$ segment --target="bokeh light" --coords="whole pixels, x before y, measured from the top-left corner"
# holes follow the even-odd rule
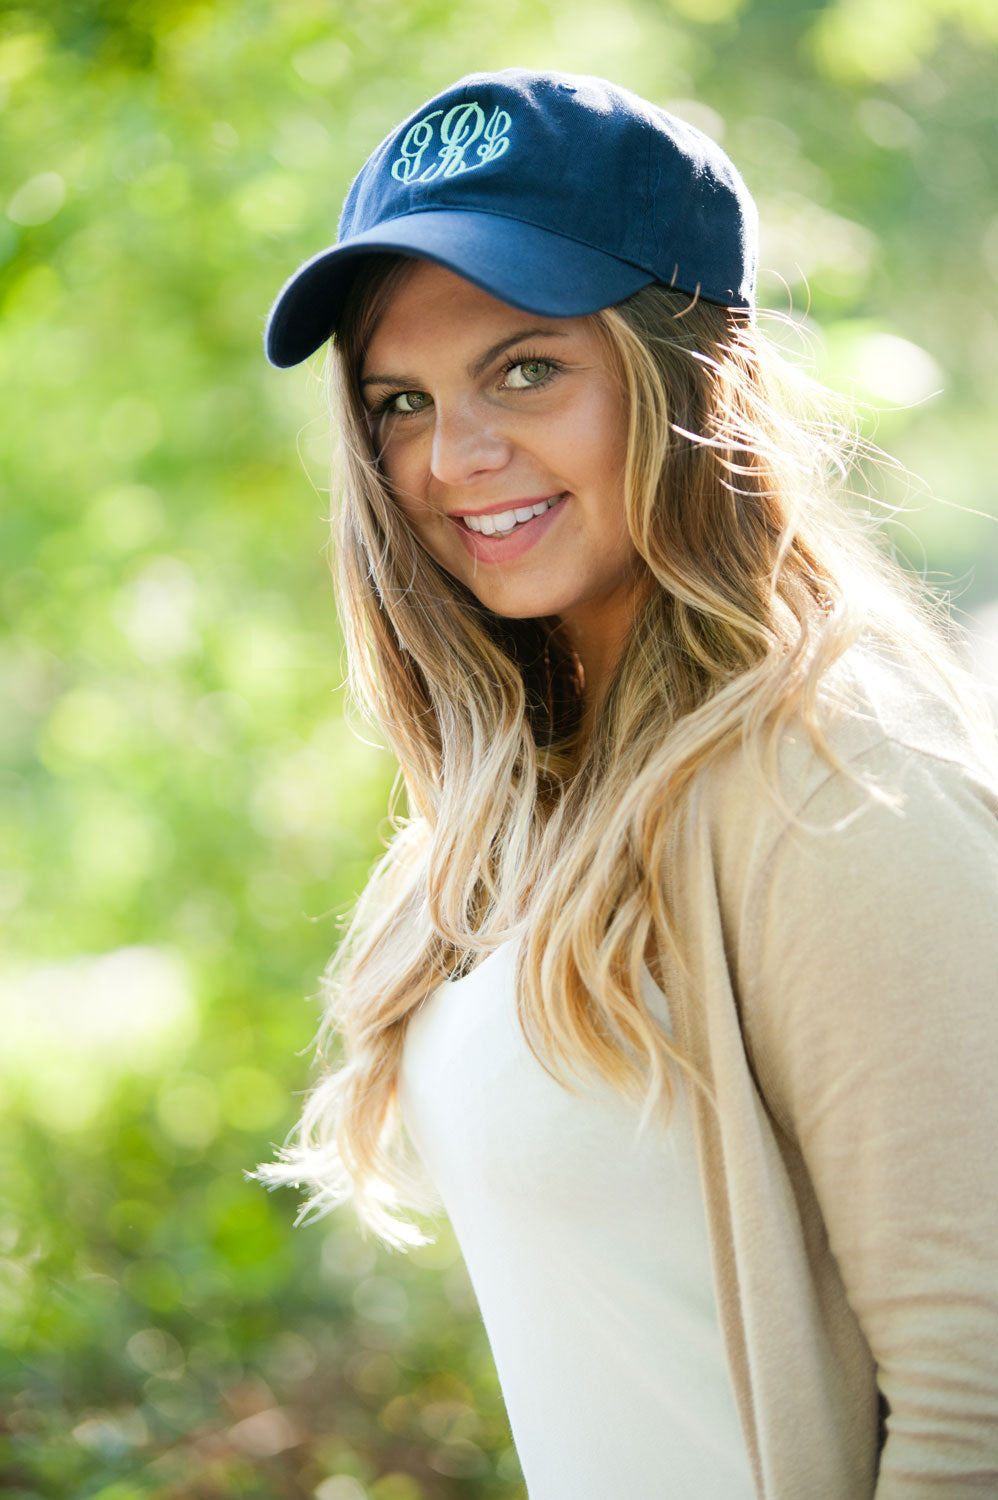
[[[271,297],[298,262],[333,238],[340,203],[358,163],[401,116],[462,72],[518,64],[608,74],[722,138],[759,200],[764,225],[762,300],[790,317],[828,382],[858,398],[863,422],[925,480],[893,528],[897,548],[934,581],[952,579],[979,669],[998,685],[998,568],[991,430],[998,378],[998,219],[993,211],[995,7],[984,0],[835,1],[820,8],[747,0],[519,1],[475,8],[448,0],[332,6],[313,0],[180,0],[170,5],[23,0],[0,15],[0,360],[5,402],[0,434],[0,703],[0,1487],[24,1500],[298,1500],[523,1500],[525,1492],[471,1285],[446,1223],[436,1244],[396,1257],[362,1240],[350,1213],[295,1231],[293,1194],[268,1195],[244,1177],[291,1129],[308,1076],[321,971],[385,835],[391,758],[344,721],[344,662],[326,561],[329,447],[317,361],[289,375],[265,366],[260,338]]]

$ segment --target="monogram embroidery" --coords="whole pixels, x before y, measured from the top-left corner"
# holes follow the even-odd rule
[[[508,133],[511,123],[509,114],[497,106],[487,120],[484,111],[476,101],[455,105],[445,113],[441,110],[432,111],[411,125],[399,145],[400,154],[391,165],[391,175],[400,182],[428,182],[440,177],[451,177],[463,172],[476,170],[504,154],[510,143]],[[426,160],[428,150],[438,139],[440,147]],[[467,160],[472,145],[476,159]]]

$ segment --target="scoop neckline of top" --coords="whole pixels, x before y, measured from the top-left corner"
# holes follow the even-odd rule
[[[448,978],[443,981],[449,988],[457,986],[472,978],[489,962],[512,945],[519,942],[521,937],[508,939],[482,956],[480,956],[471,969],[453,978]]]
[[[454,978],[449,978],[441,981],[449,990],[461,985],[475,976],[491,961],[510,947],[522,941],[523,933],[502,942],[479,959],[471,970]],[[665,999],[665,994],[653,975],[646,962],[642,959],[641,974],[647,979],[655,993]]]

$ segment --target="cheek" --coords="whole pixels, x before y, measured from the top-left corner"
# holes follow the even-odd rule
[[[583,453],[603,471],[619,468],[622,472],[627,438],[627,412],[617,389],[601,383],[588,394],[588,399],[576,405],[571,415],[569,435],[579,454]]]
[[[378,467],[389,485],[397,492],[408,492],[411,488],[411,482],[403,460],[403,452],[398,445],[388,442],[381,447],[378,457]]]
[[[409,531],[419,538],[429,550],[433,550],[435,528],[431,523],[431,517],[426,507],[410,499],[399,498],[396,502],[398,512]]]
[[[576,468],[587,474],[609,512],[619,510],[622,523],[624,518],[624,482],[627,452],[627,418],[618,400],[606,397],[591,403],[579,422],[573,435],[572,451]]]
[[[398,513],[408,530],[437,562],[445,563],[450,554],[448,533],[451,523],[416,495],[397,489],[395,503]]]
[[[378,466],[398,509],[413,529],[418,530],[426,524],[429,512],[425,491],[425,479],[418,458],[411,445],[395,442],[386,444],[381,451]]]
[[[396,493],[419,498],[424,494],[429,456],[426,431],[422,422],[416,421],[415,429],[401,421],[394,423],[386,419],[379,434],[375,434],[374,445],[379,469]]]

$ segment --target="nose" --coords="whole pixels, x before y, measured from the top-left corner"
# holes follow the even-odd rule
[[[472,401],[448,407],[441,402],[436,406],[430,461],[432,474],[440,482],[449,486],[466,485],[477,478],[495,474],[509,462],[513,445],[497,423],[497,414]]]

